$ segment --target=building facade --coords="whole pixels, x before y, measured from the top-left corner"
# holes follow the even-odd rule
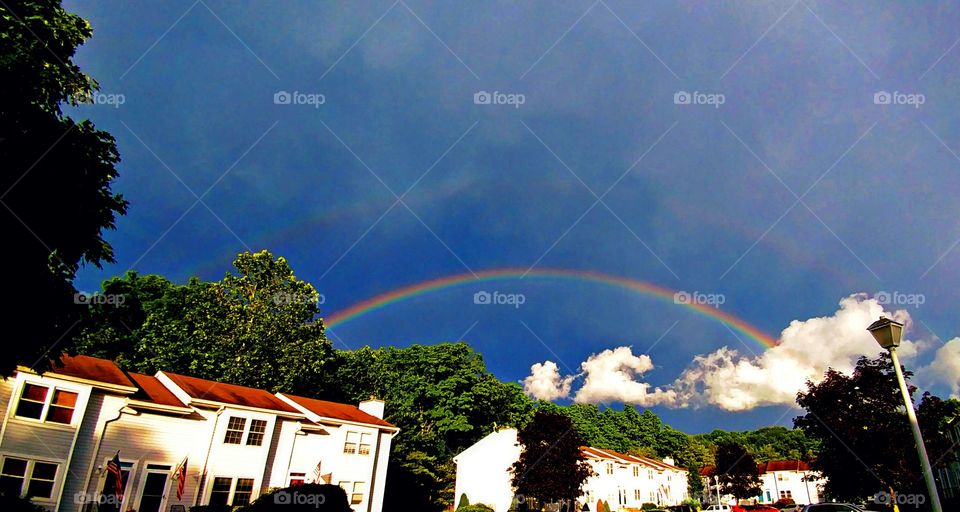
[[[0,383],[0,405],[3,409],[3,424],[0,433],[0,484],[9,492],[30,496],[32,502],[56,512],[87,512],[102,504],[140,512],[182,512],[196,505],[219,504],[242,505],[251,502],[268,489],[311,482],[341,484],[355,512],[381,512],[391,441],[398,429],[383,420],[384,403],[374,399],[355,406],[302,398],[160,371],[154,376],[124,372],[110,361],[85,356],[63,357],[64,365],[42,375],[20,367],[15,376]],[[122,499],[106,488],[109,476],[107,464],[119,459],[123,486]]]
[[[595,512],[598,500],[609,503],[612,510],[632,508],[640,509],[642,503],[654,503],[661,506],[679,505],[687,496],[687,471],[674,466],[669,459],[662,461],[649,458],[629,455],[592,447],[583,447],[582,451],[594,472],[584,483],[577,510],[586,504],[589,509]],[[497,512],[506,512],[514,501],[515,496],[510,468],[519,458],[521,450],[515,429],[503,429],[485,437],[455,457],[456,469],[455,500],[465,494],[471,503],[481,503],[491,506]]]
[[[743,502],[767,504],[772,504],[781,499],[793,499],[796,504],[815,504],[821,502],[821,490],[825,480],[812,470],[806,462],[797,460],[771,461],[758,464],[758,470],[761,481],[761,495]],[[701,473],[704,483],[704,494],[702,502],[708,504],[715,504],[719,503],[730,505],[736,504],[736,500],[732,495],[722,494],[719,490],[719,484],[715,475],[715,467],[709,466],[702,469]]]

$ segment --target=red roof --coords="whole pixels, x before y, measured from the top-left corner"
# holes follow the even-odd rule
[[[807,463],[799,460],[781,460],[777,461],[769,461],[765,463],[758,464],[758,471],[762,474],[767,472],[780,471],[810,471],[811,469]]]
[[[128,374],[140,389],[133,397],[133,399],[169,406],[180,407],[186,407],[186,405],[182,402],[155,377],[137,373],[131,372]]]
[[[395,427],[395,426],[377,417],[367,413],[352,405],[308,398],[292,395],[284,394],[284,396],[308,410],[322,417],[337,419],[355,422],[390,427]]]
[[[617,459],[629,462],[643,464],[647,466],[651,466],[658,470],[662,470],[667,469],[679,471],[686,471],[680,468],[662,461],[642,456],[624,454],[610,450],[591,447],[581,447],[581,450],[589,457],[596,458],[617,460]]]
[[[166,376],[192,398],[248,407],[285,412],[299,414],[301,413],[269,392],[265,390],[218,382],[166,372],[159,372]]]
[[[56,374],[127,387],[137,387],[113,361],[81,355],[73,356],[62,354],[60,365],[55,360],[50,371]]]

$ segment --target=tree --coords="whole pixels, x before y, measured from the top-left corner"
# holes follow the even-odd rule
[[[460,510],[471,505],[468,498],[466,494],[462,493],[459,500],[457,507],[457,510]]]
[[[581,487],[585,480],[594,473],[582,452],[583,441],[574,428],[570,419],[563,415],[538,410],[529,424],[518,432],[518,441],[521,446],[520,458],[512,465],[512,481],[517,493],[535,498],[541,505],[549,502],[564,501],[573,502],[580,494]]]
[[[823,491],[830,498],[851,501],[892,489],[898,493],[926,494],[918,458],[893,367],[889,355],[883,354],[876,359],[860,358],[850,376],[830,368],[819,385],[808,381],[806,391],[798,393],[797,403],[808,412],[794,419],[794,424],[820,443],[820,452],[811,465],[828,479]],[[918,412],[928,453],[935,454],[934,464],[941,467],[950,461],[936,457],[948,453],[949,441],[946,437],[945,415],[951,406],[935,397],[929,396],[922,399]],[[908,380],[913,373],[904,371],[904,375]],[[916,388],[909,386],[911,396]]]
[[[30,333],[30,343],[10,343],[0,368],[3,375],[10,375],[18,363],[32,366],[41,371],[48,367],[50,356],[70,347],[82,309],[72,283],[81,264],[98,265],[113,261],[113,250],[103,237],[103,230],[115,228],[115,216],[125,214],[127,201],[111,191],[119,156],[113,137],[86,120],[77,122],[62,113],[61,104],[76,105],[90,98],[98,85],[72,62],[76,50],[93,32],[85,19],[63,10],[58,0],[37,0],[0,3],[0,73],[4,78],[4,97],[0,107],[0,161],[4,162],[0,178],[0,227],[4,235],[4,267],[9,269],[4,314],[11,332]]]
[[[89,307],[77,347],[80,352],[116,360],[124,368],[146,373],[162,370],[253,387],[303,394],[317,394],[332,381],[327,377],[333,357],[333,349],[325,335],[317,304],[318,295],[311,284],[298,280],[284,258],[274,258],[269,252],[241,253],[233,263],[237,273],[228,273],[222,281],[204,282],[194,278],[184,285],[176,285],[159,276],[140,276],[134,273],[103,283],[103,294],[120,294],[126,298],[121,304],[94,304]]]
[[[757,464],[753,457],[745,447],[739,444],[728,442],[718,446],[716,456],[716,473],[723,493],[730,494],[740,500],[760,495],[762,489]]]

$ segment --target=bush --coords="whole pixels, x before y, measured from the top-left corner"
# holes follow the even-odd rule
[[[252,504],[241,508],[236,512],[353,512],[348,502],[346,493],[340,486],[325,484],[303,484],[274,490],[262,495]]]
[[[660,508],[655,504],[650,502],[646,502],[641,505],[641,509],[644,510],[654,510]]]
[[[494,508],[482,503],[476,503],[478,504],[466,505],[462,507],[458,507],[457,512],[495,512]]]
[[[462,493],[456,510],[460,510],[470,505],[469,499],[465,493]]]
[[[0,510],[7,512],[46,512],[45,508],[35,505],[27,498],[22,498],[18,496],[11,496],[0,492]]]
[[[782,498],[778,500],[773,504],[774,507],[779,508],[789,506],[796,505],[795,501],[791,498]]]

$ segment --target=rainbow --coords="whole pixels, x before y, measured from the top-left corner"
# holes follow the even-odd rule
[[[716,320],[752,340],[765,349],[776,346],[777,342],[766,333],[743,320],[718,308],[704,304],[683,303],[677,304],[674,299],[676,291],[650,283],[634,279],[592,271],[556,268],[527,269],[517,268],[500,268],[460,274],[437,278],[394,289],[357,303],[335,313],[325,319],[326,328],[332,329],[387,306],[429,293],[462,285],[501,280],[520,280],[527,279],[550,280],[571,280],[613,286],[689,309],[701,316]]]

